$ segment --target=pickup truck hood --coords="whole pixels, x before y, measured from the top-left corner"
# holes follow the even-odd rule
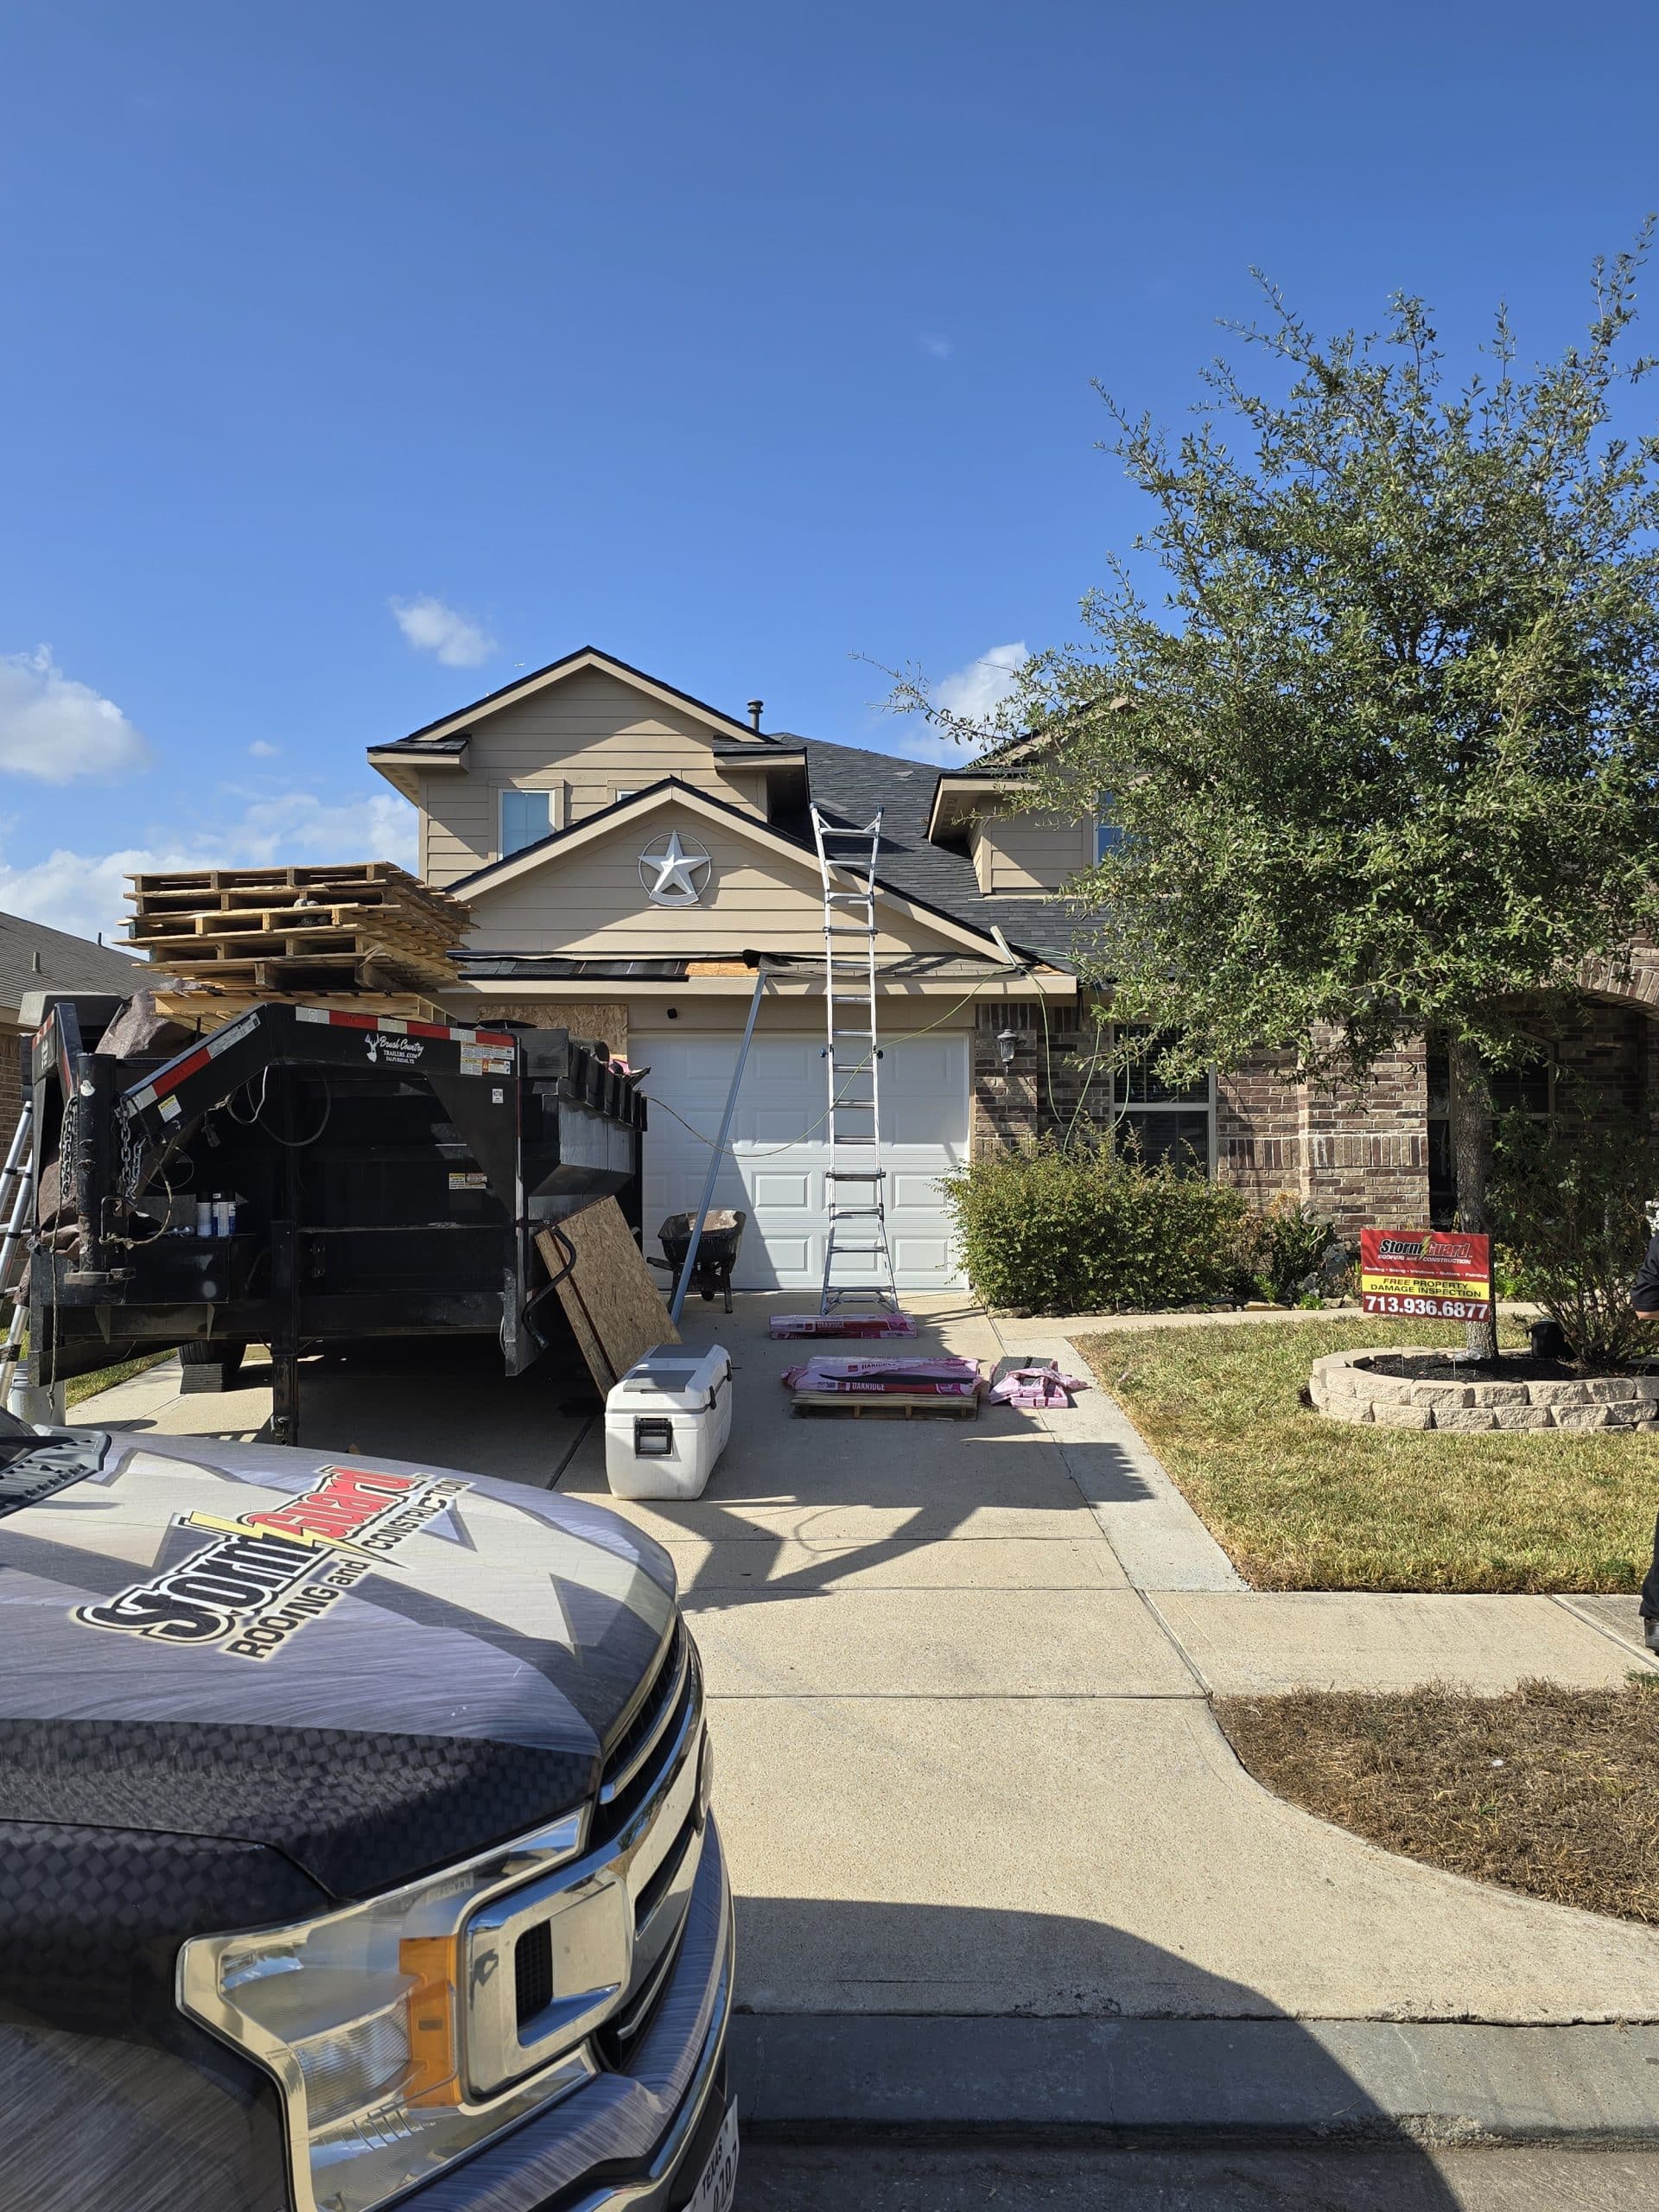
[[[665,1553],[618,1517],[576,1498],[411,1463],[194,1439],[88,1438],[89,1471],[0,1517],[0,1821],[238,1840],[277,1850],[335,1897],[385,1888],[559,1816],[593,1792],[604,1759],[664,1656],[674,1626],[673,1572]]]

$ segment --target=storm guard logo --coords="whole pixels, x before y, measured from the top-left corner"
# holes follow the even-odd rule
[[[175,1567],[96,1605],[77,1608],[72,1618],[91,1627],[180,1644],[213,1646],[248,1660],[266,1661],[289,1637],[346,1594],[365,1575],[396,1563],[391,1555],[404,1541],[420,1531],[471,1486],[466,1482],[335,1467],[324,1470],[317,1486],[278,1505],[229,1519],[198,1511],[175,1516],[174,1526],[210,1535],[213,1539]]]

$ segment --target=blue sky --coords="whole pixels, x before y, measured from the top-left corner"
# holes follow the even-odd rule
[[[582,642],[594,642],[734,711],[763,696],[768,727],[902,750],[926,741],[876,710],[888,664],[983,691],[994,650],[1071,635],[1078,599],[1141,519],[1114,461],[1092,449],[1107,428],[1090,378],[1167,418],[1190,404],[1221,316],[1249,315],[1255,263],[1320,327],[1374,321],[1394,287],[1427,294],[1454,353],[1472,346],[1506,296],[1526,350],[1554,350],[1583,321],[1591,257],[1625,244],[1659,194],[1652,6],[1220,4],[779,5],[299,0],[263,9],[10,0],[0,34],[0,176],[10,308],[0,385],[0,905],[89,933],[118,916],[124,866],[408,855],[409,812],[363,766],[364,746],[409,730]]]

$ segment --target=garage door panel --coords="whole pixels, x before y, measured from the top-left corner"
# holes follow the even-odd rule
[[[948,1287],[951,1282],[950,1243],[945,1236],[930,1236],[899,1231],[892,1234],[891,1241],[896,1274],[903,1284],[919,1285],[936,1278]]]
[[[752,1193],[756,1209],[792,1210],[805,1212],[810,1210],[812,1203],[811,1178],[806,1174],[781,1174],[775,1173],[758,1172],[753,1175]]]
[[[734,1119],[732,1152],[719,1177],[714,1202],[749,1214],[736,1278],[741,1288],[818,1290],[827,1236],[824,1063],[818,1037],[755,1039]],[[967,1158],[969,1039],[959,1034],[884,1045],[880,1074],[889,1237],[900,1290],[951,1289],[961,1282],[937,1179]],[[718,1130],[740,1039],[635,1034],[632,1056],[652,1070],[644,1089],[658,1103],[646,1135],[644,1182],[647,1236],[667,1213],[696,1206],[708,1166],[709,1150],[674,1116],[711,1139]]]
[[[754,1107],[743,1117],[738,1141],[759,1146],[791,1147],[803,1140],[805,1127],[801,1103],[798,1102]]]

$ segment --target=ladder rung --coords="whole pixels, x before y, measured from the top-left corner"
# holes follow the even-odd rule
[[[880,1179],[885,1175],[885,1170],[863,1168],[855,1169],[844,1169],[833,1167],[824,1170],[827,1179],[867,1181],[873,1179]]]

